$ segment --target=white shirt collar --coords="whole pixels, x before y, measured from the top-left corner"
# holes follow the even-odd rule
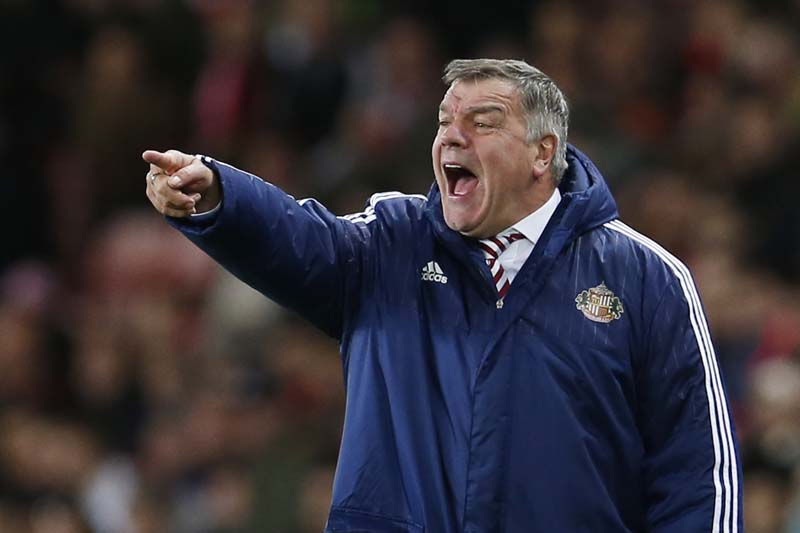
[[[555,188],[550,198],[541,206],[533,212],[515,224],[506,231],[515,230],[523,234],[531,243],[535,244],[539,239],[561,200],[561,196],[558,188]]]

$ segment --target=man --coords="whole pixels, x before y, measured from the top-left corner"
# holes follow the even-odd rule
[[[373,195],[365,212],[338,218],[312,199],[298,202],[261,179],[206,157],[147,151],[149,199],[172,224],[242,280],[304,316],[341,342],[347,396],[345,424],[327,531],[422,532],[498,532],[741,531],[740,476],[732,425],[706,322],[692,278],[684,265],[650,240],[618,221],[616,206],[598,170],[580,151],[566,144],[568,107],[560,90],[546,75],[522,61],[458,60],[447,65],[444,78],[449,87],[440,107],[438,131],[431,150],[436,181],[427,197],[389,193]]]

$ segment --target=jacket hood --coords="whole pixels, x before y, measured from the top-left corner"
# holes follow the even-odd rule
[[[618,217],[618,212],[616,203],[601,173],[588,157],[572,145],[568,143],[566,156],[568,167],[559,186],[563,198],[558,210],[562,215],[559,224],[561,231],[566,230],[574,236],[579,235]],[[428,193],[428,213],[431,217],[437,232],[451,231],[444,222],[441,203],[441,194],[435,182]]]

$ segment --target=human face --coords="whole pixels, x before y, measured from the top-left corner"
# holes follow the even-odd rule
[[[498,79],[456,81],[451,85],[440,106],[438,131],[432,146],[432,161],[437,183],[441,192],[444,217],[449,228],[471,237],[482,238],[493,236],[522,219],[544,203],[552,191],[552,184],[546,197],[541,178],[547,170],[549,159],[542,168],[539,142],[528,142],[526,120],[518,90],[510,81]]]

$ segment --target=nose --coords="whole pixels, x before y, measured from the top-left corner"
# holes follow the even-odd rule
[[[440,136],[440,140],[443,146],[456,147],[465,147],[468,143],[467,137],[459,125],[454,121],[448,125],[442,132]]]

